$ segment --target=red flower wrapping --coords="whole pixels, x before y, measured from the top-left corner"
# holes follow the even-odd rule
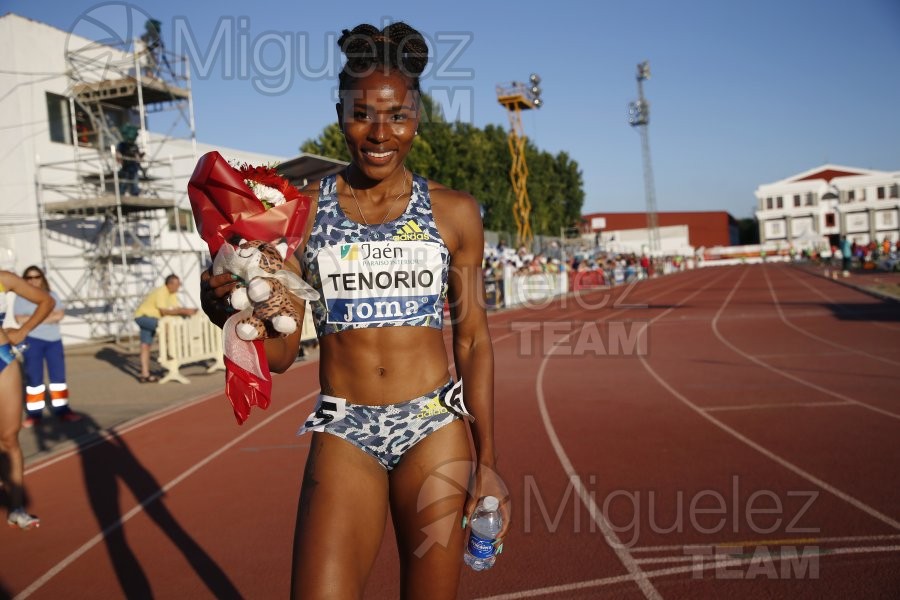
[[[267,167],[246,167],[240,171],[236,170],[216,151],[201,156],[188,184],[188,192],[194,218],[201,236],[208,246],[211,255],[215,256],[224,243],[237,245],[241,239],[288,243],[287,256],[292,255],[301,242],[310,210],[311,200],[297,191],[288,181]],[[232,405],[237,422],[241,425],[249,415],[252,405],[265,409],[270,404],[272,383],[262,341],[246,342],[236,351],[229,351],[229,335],[226,324],[226,380],[225,393]],[[282,192],[286,199],[285,203],[267,210],[243,180],[252,179]]]

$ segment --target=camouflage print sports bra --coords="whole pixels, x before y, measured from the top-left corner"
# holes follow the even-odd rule
[[[441,329],[443,324],[443,308],[447,290],[449,252],[435,225],[426,178],[413,174],[411,197],[406,209],[398,219],[368,226],[355,222],[345,215],[338,202],[336,174],[321,180],[317,209],[310,237],[302,257],[305,280],[320,293],[319,300],[309,303],[318,336],[322,336],[350,329],[395,326],[423,326]]]

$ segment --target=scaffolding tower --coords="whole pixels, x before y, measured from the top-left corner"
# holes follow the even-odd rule
[[[649,104],[644,97],[643,88],[643,81],[650,78],[650,69],[648,60],[637,64],[637,74],[638,100],[629,104],[629,124],[638,129],[641,139],[642,157],[646,203],[646,211],[649,242],[649,251],[651,255],[659,253],[661,249],[661,243],[658,222],[658,213],[655,192],[655,187],[650,150],[648,129],[649,121]]]
[[[37,163],[36,176],[41,251],[52,285],[66,305],[68,315],[84,321],[90,339],[113,339],[120,343],[133,326],[133,312],[148,291],[161,284],[163,275],[171,271],[185,275],[187,262],[199,264],[203,257],[182,241],[192,226],[189,210],[179,208],[186,190],[177,188],[176,160],[196,162],[196,143],[188,58],[174,55],[165,48],[159,35],[159,21],[148,20],[145,33],[140,39],[124,40],[118,45],[94,42],[66,50],[69,82],[59,110],[68,123],[64,141],[72,145],[72,159]],[[132,180],[124,175],[122,160],[137,160],[141,166]],[[178,243],[161,244],[163,237]],[[187,142],[173,144],[178,138]]]
[[[530,77],[530,84],[515,82],[497,85],[496,90],[498,102],[506,108],[510,123],[508,142],[512,160],[510,171],[511,184],[516,198],[513,208],[513,214],[517,229],[517,246],[530,246],[533,239],[530,216],[532,206],[527,189],[528,170],[525,156],[526,142],[521,116],[521,111],[541,107],[543,102],[540,96],[540,77],[533,73]]]

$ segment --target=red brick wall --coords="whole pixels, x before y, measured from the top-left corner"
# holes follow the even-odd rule
[[[723,211],[709,212],[658,212],[658,226],[664,226],[687,225],[689,230],[689,243],[695,247],[727,246],[732,244],[730,233],[730,225],[737,225],[730,213]],[[646,213],[640,212],[633,213],[594,213],[581,217],[589,228],[592,217],[603,217],[607,220],[605,230],[622,230],[647,228],[647,222]]]

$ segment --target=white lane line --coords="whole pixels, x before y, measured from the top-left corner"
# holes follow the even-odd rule
[[[791,548],[790,552],[783,551],[775,553],[767,552],[761,555],[766,560],[776,560],[795,559],[801,557],[850,554],[863,554],[900,551],[900,545],[890,545],[886,546],[860,546],[829,548],[814,548],[806,545],[801,549]],[[747,558],[744,554],[755,554],[754,549],[763,546],[763,543],[751,546],[727,548],[714,546],[702,546],[698,548],[716,549],[721,552],[731,549],[735,550],[735,554],[728,554],[714,555],[704,558],[713,562],[724,561],[728,558]],[[636,559],[641,564],[673,564],[696,561],[698,556],[692,555],[684,556],[665,556]],[[755,558],[759,561],[760,557]]]
[[[108,432],[115,432],[117,436],[121,436],[130,431],[143,427],[163,418],[191,407],[198,404],[212,400],[224,394],[224,384],[222,390],[215,392],[211,392],[183,402],[165,407],[134,418],[122,424],[105,429],[99,429],[96,433],[97,439],[54,454],[50,457],[26,468],[25,475],[29,475],[75,455],[80,454],[88,449],[107,442],[113,437]],[[289,371],[297,370],[306,366],[318,363],[318,358],[292,365]]]
[[[553,354],[553,348],[547,354],[538,371],[536,387],[538,405],[547,435],[560,463],[573,485],[574,489],[581,501],[587,508],[592,519],[599,527],[607,543],[625,567],[629,574],[627,580],[634,580],[640,588],[646,598],[652,600],[661,600],[662,597],[649,580],[643,573],[635,560],[623,544],[595,502],[592,494],[586,491],[585,486],[564,450],[552,424],[547,408],[542,388],[543,375],[549,356]]]
[[[479,598],[478,600],[514,600],[574,592],[609,586],[627,582],[633,579],[630,575],[621,575],[612,577],[521,591]],[[760,558],[723,559],[709,558],[700,563],[687,566],[680,566],[642,572],[649,578],[654,578],[706,571],[753,564],[759,564]],[[900,551],[900,546],[878,546],[861,549],[857,548],[843,548],[820,555],[814,556],[826,558],[830,556],[860,554],[892,553]],[[784,556],[776,555],[767,557],[770,561],[797,560],[798,556],[788,555]]]
[[[900,362],[896,361],[874,354],[838,343],[819,336],[789,321],[782,309],[777,295],[771,280],[768,274],[768,269],[764,269],[763,273],[777,312],[782,322],[791,328],[805,336],[833,347],[844,351],[863,356],[895,366],[900,366]]]
[[[716,412],[741,411],[775,409],[792,408],[804,408],[853,405],[853,403],[844,401],[832,402],[825,402],[792,403],[788,402],[784,403],[774,403],[749,405],[719,406],[708,407],[701,409],[707,412]]]
[[[13,600],[22,600],[27,598],[76,560],[101,542],[111,533],[120,528],[129,520],[143,511],[150,504],[183,481],[249,436],[286,412],[292,410],[307,400],[318,396],[318,389],[304,396],[276,412],[271,414],[265,419],[233,439],[187,469],[152,494],[148,496],[137,505],[56,564],[17,595]]]
[[[757,357],[763,359],[790,358],[809,358],[832,357],[845,357],[851,353],[845,352],[824,352],[814,351],[812,352],[775,353],[769,354],[756,354]]]
[[[734,352],[759,366],[794,382],[840,400],[852,403],[877,413],[896,419],[900,419],[900,415],[852,398],[803,379],[781,369],[774,367],[754,356],[743,351],[726,339],[719,329],[718,322],[721,315],[730,302],[738,287],[749,271],[745,271],[736,284],[711,322],[713,332],[720,341]]]
[[[839,305],[843,303],[836,300],[797,276],[791,274],[790,276],[803,285],[833,305]],[[891,331],[898,331],[898,328],[888,323],[884,323],[876,321],[863,321],[863,322],[876,327],[890,330]],[[811,277],[819,278],[820,276],[802,270],[800,271]],[[859,314],[859,311],[849,309],[845,312],[852,315]],[[854,288],[845,288],[843,289],[849,289],[858,294],[866,294]],[[841,285],[841,284],[825,279],[833,285]]]
[[[900,531],[900,522],[878,511],[852,496],[829,484],[750,439],[716,418],[694,403],[674,388],[652,368],[644,356],[639,355],[639,359],[646,370],[657,382],[676,398],[712,424],[755,450],[764,456],[835,496],[884,523]],[[714,329],[717,318],[727,306],[749,271],[744,271],[723,303],[712,322]]]
[[[558,347],[581,329],[568,334],[556,341],[542,359],[536,378],[535,389],[539,409],[546,433],[561,465],[572,484],[581,501],[587,509],[592,519],[600,529],[607,543],[625,567],[630,575],[622,581],[634,580],[647,599],[661,599],[662,597],[649,580],[643,576],[638,564],[621,541],[594,500],[594,494],[587,492],[585,486],[564,449],[552,423],[543,391],[543,378],[550,358]],[[680,306],[723,277],[721,274],[682,300],[677,306]],[[673,292],[674,289],[666,289],[648,300]],[[620,310],[604,316],[603,320],[626,311]],[[672,311],[674,307],[666,310],[664,314]]]
[[[714,546],[746,546],[769,545],[812,545],[824,543],[841,543],[845,544],[855,542],[888,542],[900,540],[900,535],[890,534],[883,535],[845,536],[805,538],[793,538],[762,540],[719,541],[707,543],[666,545],[637,547],[631,548],[631,553],[650,552],[667,552],[682,551],[686,549],[703,548]]]

